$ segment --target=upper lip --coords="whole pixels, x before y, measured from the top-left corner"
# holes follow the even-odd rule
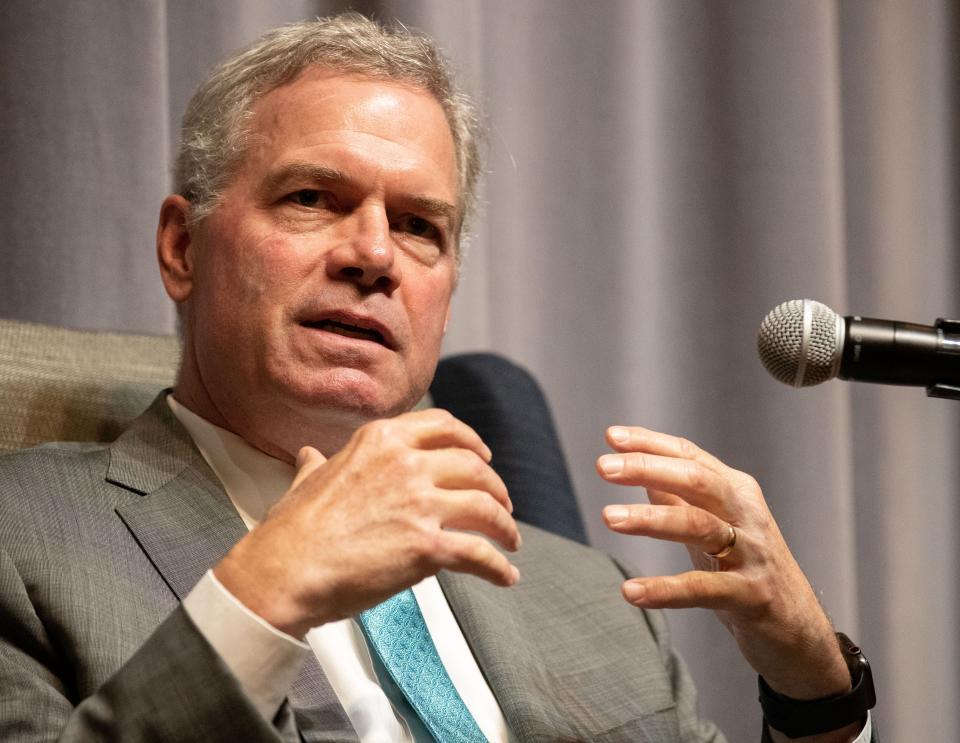
[[[384,346],[395,351],[397,346],[394,334],[386,324],[369,315],[345,310],[329,310],[311,313],[300,320],[300,324],[310,326],[317,326],[326,321],[331,321],[354,327],[363,330],[373,331],[379,334]]]

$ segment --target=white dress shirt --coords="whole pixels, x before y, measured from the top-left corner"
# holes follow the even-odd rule
[[[286,696],[308,652],[313,651],[362,743],[412,742],[414,738],[403,716],[415,714],[410,707],[395,709],[378,682],[367,644],[356,621],[348,618],[310,629],[303,643],[281,632],[244,606],[208,571],[183,602],[187,614],[236,676],[250,699],[266,720],[272,720]],[[254,528],[289,487],[295,475],[294,467],[254,449],[237,435],[213,425],[182,406],[170,395],[166,401],[220,481],[248,529]],[[439,655],[453,683],[484,735],[493,743],[507,743],[513,740],[501,709],[480,670],[435,577],[429,577],[412,588]]]

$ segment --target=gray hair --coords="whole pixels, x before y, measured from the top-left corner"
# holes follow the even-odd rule
[[[480,169],[479,143],[481,130],[476,110],[470,98],[455,87],[449,66],[433,40],[400,26],[386,27],[352,11],[333,17],[285,25],[270,31],[226,61],[220,64],[194,93],[182,120],[180,149],[174,169],[175,191],[192,202],[191,223],[198,223],[216,209],[221,196],[248,146],[253,105],[265,94],[290,81],[307,68],[313,66],[416,86],[432,94],[444,110],[454,141],[459,178],[460,224],[467,221],[475,205],[476,184]]]

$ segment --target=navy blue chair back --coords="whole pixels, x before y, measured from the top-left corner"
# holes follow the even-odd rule
[[[556,429],[546,400],[538,384],[525,369],[500,356],[487,353],[473,353],[447,357],[440,361],[430,391],[435,404],[449,411],[475,429],[491,449],[493,456],[492,465],[507,485],[514,507],[514,515],[517,519],[579,542],[586,543],[586,533]]]

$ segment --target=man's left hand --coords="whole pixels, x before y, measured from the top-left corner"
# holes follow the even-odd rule
[[[647,536],[686,544],[695,569],[679,575],[636,578],[623,583],[623,595],[632,604],[645,608],[710,607],[733,635],[745,659],[779,693],[797,699],[811,699],[848,692],[851,680],[831,626],[811,587],[788,548],[768,508],[758,483],[750,476],[731,468],[687,440],[637,427],[615,426],[607,430],[607,440],[616,453],[600,456],[596,466],[602,477],[612,483],[647,487],[650,503],[606,507],[603,516],[609,528],[620,533]],[[733,537],[730,526],[736,531],[733,549],[718,559],[709,555],[724,552]]]

